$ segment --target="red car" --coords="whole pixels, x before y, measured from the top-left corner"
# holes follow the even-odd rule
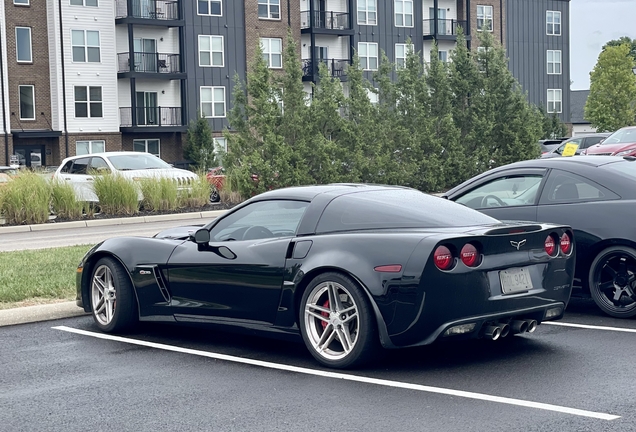
[[[588,148],[584,153],[587,155],[598,155],[621,156],[636,156],[636,127],[624,127],[615,132],[600,143]]]

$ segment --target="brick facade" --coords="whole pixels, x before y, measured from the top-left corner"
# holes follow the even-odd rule
[[[471,9],[470,13],[471,17],[471,21],[470,25],[472,37],[472,41],[471,45],[473,50],[474,49],[479,46],[479,40],[477,28],[477,6],[492,6],[493,10],[493,25],[492,34],[494,38],[505,47],[506,36],[505,32],[506,26],[506,21],[505,8],[506,0],[472,0],[470,3]]]
[[[123,134],[122,137],[122,146],[121,150],[126,151],[133,151],[133,141],[139,139],[160,139],[160,157],[165,161],[171,163],[183,161],[183,141],[185,141],[185,133],[162,133],[158,132],[156,133],[145,133]]]

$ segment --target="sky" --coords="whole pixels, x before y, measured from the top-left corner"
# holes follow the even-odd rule
[[[570,0],[570,50],[572,90],[582,90],[589,89],[589,74],[594,67],[602,47],[607,41],[625,36],[636,38],[636,0]]]

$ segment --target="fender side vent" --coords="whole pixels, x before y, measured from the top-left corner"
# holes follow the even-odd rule
[[[154,275],[158,285],[160,291],[166,301],[166,302],[170,302],[171,298],[170,294],[168,290],[162,274],[160,270],[156,265],[153,269]]]

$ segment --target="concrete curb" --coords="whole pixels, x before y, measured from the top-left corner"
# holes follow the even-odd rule
[[[83,221],[79,221],[52,223],[32,225],[24,225],[5,227],[0,227],[0,234],[7,233],[13,233],[30,232],[62,229],[119,225],[154,222],[187,220],[196,219],[212,218],[225,214],[228,210],[213,210],[209,211],[186,213],[180,213],[159,215],[130,217],[126,218],[100,219],[95,219]]]
[[[21,307],[10,309],[0,310],[0,327],[21,324],[43,321],[53,320],[77,316],[86,315],[86,312],[75,304],[74,300],[69,302],[65,302],[49,304]]]

